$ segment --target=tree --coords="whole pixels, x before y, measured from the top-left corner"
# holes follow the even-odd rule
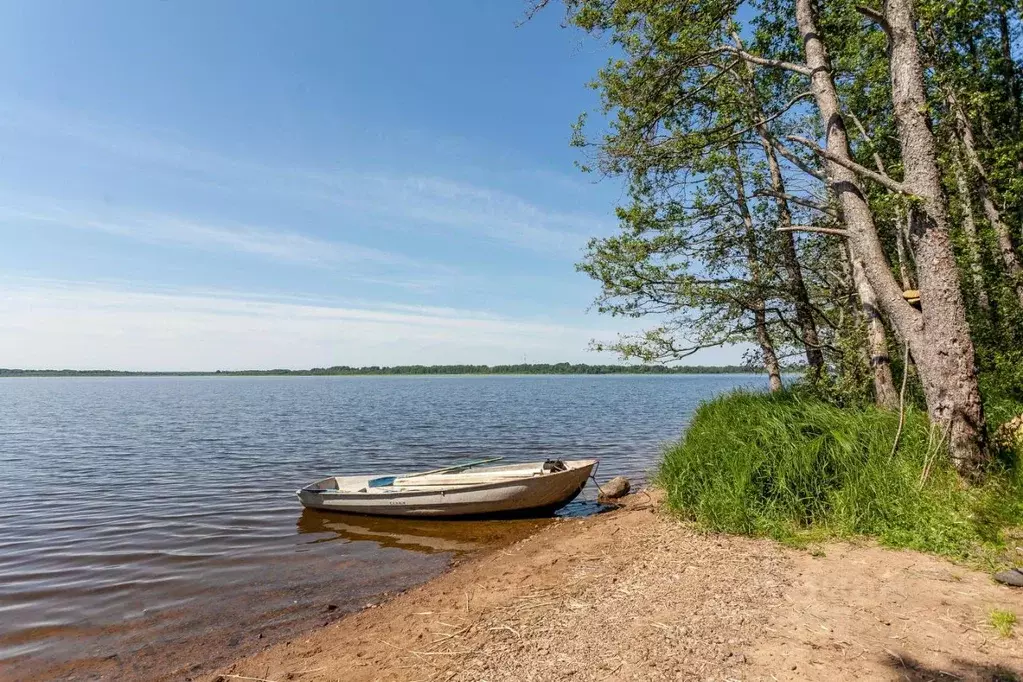
[[[776,266],[764,248],[763,206],[750,204],[744,160],[733,144],[726,152],[706,155],[700,160],[701,186],[688,203],[663,185],[673,180],[653,174],[636,178],[631,188],[632,204],[617,211],[624,230],[616,236],[592,240],[580,269],[603,284],[597,307],[603,312],[630,317],[654,316],[660,323],[638,336],[624,337],[608,346],[626,357],[654,361],[679,360],[703,348],[729,343],[753,342],[758,345],[760,362],[767,369],[771,390],[781,389],[781,368],[775,338],[785,336],[780,311],[771,303],[774,320],[768,320],[768,305],[780,285],[774,274]]]
[[[948,149],[957,183],[960,174],[975,191],[984,217],[995,240],[997,257],[1001,262],[1000,276],[1016,298],[1016,305],[1023,308],[1023,262],[1012,235],[1019,227],[1023,182],[1021,160],[1023,156],[1023,131],[1020,126],[1022,106],[1019,71],[1012,55],[1009,14],[1012,5],[999,2],[968,2],[958,0],[954,2],[921,2],[920,32],[925,63],[934,74],[935,108],[941,107],[947,120],[946,133],[954,142]],[[956,195],[965,214],[970,198],[957,191]],[[955,168],[961,162],[964,169]]]
[[[752,187],[746,202],[751,219],[744,228],[706,212],[730,210],[723,193],[716,193],[696,222],[717,237],[747,235],[752,221],[761,253],[780,254],[767,270],[745,268],[740,285],[761,294],[742,299],[751,305],[730,307],[704,299],[664,298],[677,322],[658,331],[658,342],[699,325],[756,317],[756,300],[763,300],[765,312],[784,311],[775,320],[786,334],[779,345],[809,347],[800,308],[826,323],[829,339],[844,325],[829,319],[831,284],[819,273],[835,269],[811,247],[817,240],[794,238],[794,230],[844,239],[849,262],[847,271],[859,294],[878,402],[891,405],[894,396],[885,330],[889,324],[914,358],[930,419],[947,443],[953,461],[965,475],[978,471],[986,461],[984,415],[978,386],[974,346],[958,270],[946,183],[953,176],[931,128],[949,121],[933,119],[929,91],[941,78],[941,69],[926,69],[912,0],[885,0],[881,11],[836,1],[822,17],[814,0],[758,0],[751,26],[739,26],[739,3],[719,0],[567,0],[570,21],[590,32],[607,32],[623,53],[600,72],[598,84],[613,125],[598,145],[603,172],[626,176],[645,206],[674,204],[677,217],[685,200],[669,193],[680,184],[706,191],[705,184],[738,158]],[[693,283],[719,254],[683,248],[685,276]],[[997,69],[1010,94],[1019,85],[1009,49],[985,66],[985,74]],[[793,254],[801,275],[810,272],[821,294],[801,300],[786,255]],[[919,310],[903,294],[913,275],[919,284]],[[611,271],[601,272],[605,292],[621,283]],[[851,119],[859,130],[862,142],[855,146],[846,126]],[[843,350],[822,340],[818,347],[838,359]],[[834,43],[841,68],[836,71],[826,43]],[[730,329],[751,333],[757,325],[742,323]],[[991,2],[984,16],[1006,14]],[[870,139],[867,124],[886,134]],[[775,208],[769,213],[761,198],[773,198]],[[1012,38],[1007,30],[997,32],[1001,44]],[[866,37],[865,50],[849,38]],[[704,342],[734,337],[710,334]],[[665,267],[666,254],[658,253],[658,267]],[[986,170],[969,161],[975,176]],[[1014,278],[1009,261],[1003,259],[1009,279]],[[720,277],[704,286],[721,287]],[[778,228],[790,242],[779,241]],[[798,219],[786,210],[796,206]]]
[[[832,75],[830,61],[818,27],[815,0],[796,0],[796,21],[804,46],[806,61],[822,123],[826,126],[825,149],[804,141],[826,159],[830,180],[841,204],[854,258],[862,259],[865,274],[879,295],[879,303],[912,351],[922,381],[930,419],[948,436],[951,456],[961,472],[978,470],[985,458],[983,414],[972,343],[949,233],[948,217],[934,141],[926,115],[927,104],[911,1],[907,0],[886,0],[884,15],[869,10],[864,12],[884,29],[889,41],[889,66],[894,116],[899,137],[905,179],[901,183],[857,164],[851,158],[849,141]],[[907,304],[881,246],[873,214],[860,186],[860,176],[873,179],[889,189],[911,198],[910,231],[920,285],[921,312]]]

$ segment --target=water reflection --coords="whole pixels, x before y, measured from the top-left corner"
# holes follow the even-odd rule
[[[304,509],[296,523],[300,534],[318,534],[310,543],[320,543],[341,540],[352,542],[373,542],[383,548],[395,548],[424,553],[449,552],[459,554],[498,544],[513,542],[555,521],[551,518],[504,520],[446,520],[380,517],[319,511]]]

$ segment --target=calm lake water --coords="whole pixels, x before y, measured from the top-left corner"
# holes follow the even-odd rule
[[[439,573],[455,554],[523,535],[546,521],[461,522],[380,520],[303,511],[293,493],[300,486],[328,474],[432,468],[467,458],[502,455],[510,462],[558,458],[599,457],[601,481],[619,473],[642,481],[655,464],[661,442],[678,437],[699,401],[737,386],[764,387],[764,377],[739,375],[662,376],[311,377],[307,378],[0,378],[0,679],[186,676],[190,669],[219,663],[362,606],[390,590],[403,589]],[[592,489],[560,513],[583,514],[596,510]]]

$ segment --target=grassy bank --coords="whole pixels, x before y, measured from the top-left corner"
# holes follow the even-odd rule
[[[769,536],[790,542],[862,535],[872,536],[887,544],[938,553],[960,559],[995,562],[1005,542],[1005,528],[1023,524],[1023,481],[1019,453],[1002,453],[996,468],[981,486],[965,488],[943,454],[941,444],[920,410],[908,408],[898,451],[892,456],[892,446],[898,426],[898,415],[871,407],[839,408],[822,401],[789,393],[778,395],[734,393],[701,405],[682,440],[666,449],[659,476],[671,510],[712,530]],[[1002,405],[999,413],[1009,414],[1012,410]]]

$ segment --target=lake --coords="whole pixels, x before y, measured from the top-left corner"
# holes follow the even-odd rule
[[[374,519],[303,511],[293,490],[328,474],[436,468],[466,458],[502,456],[510,462],[594,457],[600,459],[599,481],[621,473],[640,483],[655,466],[661,443],[678,437],[699,401],[736,387],[764,388],[765,377],[752,375],[599,376],[242,377],[0,378],[0,679],[53,678],[180,678],[345,614],[438,574],[455,555],[523,536],[551,520],[447,522]],[[598,507],[591,487],[560,514],[592,514]]]

